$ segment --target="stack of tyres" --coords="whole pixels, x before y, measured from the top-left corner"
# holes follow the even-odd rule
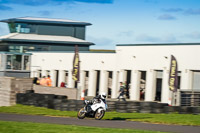
[[[76,103],[76,111],[78,111],[85,106],[85,104],[84,100],[77,100]]]
[[[151,113],[164,113],[164,107],[167,106],[168,106],[168,104],[158,103],[153,103],[152,105],[152,109]]]
[[[179,113],[182,114],[187,114],[188,112],[188,107],[184,106],[181,107],[180,105],[179,109]]]
[[[108,109],[107,108],[108,113],[110,111],[116,111],[116,102],[114,101],[107,101]]]
[[[142,113],[151,113],[153,108],[154,102],[140,102],[140,108],[139,112]]]
[[[54,109],[57,110],[62,110],[61,106],[63,102],[65,102],[67,100],[67,96],[57,95],[55,95],[55,97],[53,101]]]
[[[60,110],[63,111],[68,111],[69,105],[68,106],[68,101],[69,100],[66,99],[62,100],[60,107]]]
[[[77,101],[75,100],[68,100],[68,111],[76,111],[77,110],[76,105]]]
[[[196,115],[199,114],[200,114],[200,107],[198,106],[196,107],[191,107],[192,109],[192,113]]]
[[[180,107],[178,106],[165,106],[164,109],[164,113],[168,113],[167,114],[171,113],[175,113],[180,111]]]
[[[16,103],[19,104],[24,104],[25,100],[26,102],[27,100],[25,96],[25,93],[17,93],[16,96]]]
[[[165,106],[164,109],[164,113],[168,114],[176,112],[175,111],[175,109],[171,106]]]
[[[27,90],[24,96],[25,98],[24,99],[24,103],[22,104],[27,105],[35,105],[35,100],[34,91],[32,90]]]
[[[46,107],[52,109],[54,108],[53,99],[54,101],[55,95],[53,94],[45,94],[44,97],[44,107]]]
[[[127,102],[127,106],[126,106],[128,114],[129,113],[134,113],[139,112],[140,104],[140,102]]]
[[[45,105],[44,95],[42,94],[36,94],[38,93],[34,94],[35,95],[35,99],[34,100],[36,101],[35,106],[42,107],[47,107],[46,103]]]
[[[127,105],[126,107],[127,102],[125,101],[119,101],[117,102],[116,103],[116,111],[122,113],[127,113],[127,107],[126,109]]]
[[[195,111],[197,114],[198,107],[193,106],[187,107],[181,107],[180,105],[179,109],[180,107],[179,113],[182,114],[192,114],[193,112],[193,115]]]

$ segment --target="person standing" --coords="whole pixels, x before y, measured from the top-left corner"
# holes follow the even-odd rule
[[[65,82],[61,82],[60,87],[65,87]]]
[[[47,86],[50,86],[51,88],[52,84],[52,81],[50,77],[50,76],[49,74],[46,80],[47,82]]]
[[[40,80],[40,85],[47,86],[47,81],[45,76],[43,76]]]
[[[123,101],[127,101],[126,100],[124,97],[125,92],[125,88],[122,81],[121,83],[120,81],[120,87],[119,91],[120,93],[118,97],[117,98],[120,102],[120,97]]]

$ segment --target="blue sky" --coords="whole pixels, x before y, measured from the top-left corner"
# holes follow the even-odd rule
[[[93,42],[97,45],[90,47],[96,49],[115,49],[115,44],[129,44],[164,43],[179,43],[196,42],[200,42],[200,0],[0,0],[0,19],[4,19],[11,18],[29,16],[35,17],[56,18],[68,19],[93,23],[93,25],[87,27],[86,36],[86,40]],[[0,35],[5,35],[9,33],[6,23],[0,23]]]

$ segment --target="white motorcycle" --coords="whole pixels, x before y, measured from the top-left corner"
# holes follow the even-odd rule
[[[84,107],[79,110],[77,117],[80,119],[85,119],[83,118],[88,117],[95,118],[97,120],[101,120],[103,117],[108,107],[106,101],[101,100],[103,99],[96,100],[98,99],[94,100],[91,104],[91,102],[87,100],[85,100],[85,104],[86,104]],[[88,112],[88,111],[89,107],[91,111]]]

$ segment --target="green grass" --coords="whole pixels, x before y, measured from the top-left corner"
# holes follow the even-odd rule
[[[148,114],[140,113],[126,113],[110,112],[106,112],[104,119],[113,120],[120,120],[118,119],[125,120],[135,121],[146,122],[152,123],[167,124],[184,125],[191,125],[200,126],[200,115],[186,114],[175,114],[177,113],[169,114],[152,114],[146,113]]]
[[[17,104],[18,105],[5,107],[0,107],[0,112],[5,113],[10,113],[21,114],[34,115],[38,115],[53,116],[57,116],[72,117],[77,117],[77,112],[75,111],[63,111],[50,109],[42,107],[29,106]]]
[[[22,122],[16,122],[0,121],[0,133],[96,133],[118,133],[156,133],[163,133],[165,132],[153,131],[138,130],[126,129],[105,128],[89,127],[83,126],[65,125],[49,124],[40,123]]]
[[[200,126],[200,115],[186,114],[154,114],[134,113],[126,113],[110,112],[106,112],[105,117],[104,115],[103,119],[110,120],[123,120],[136,121],[154,123],[167,124],[186,125],[191,125]],[[4,107],[0,107],[0,112],[5,113],[14,113],[21,114],[38,115],[53,116],[72,117],[77,117],[77,112],[75,111],[63,111],[55,110],[39,107],[30,106],[20,105],[14,105],[16,106]]]

